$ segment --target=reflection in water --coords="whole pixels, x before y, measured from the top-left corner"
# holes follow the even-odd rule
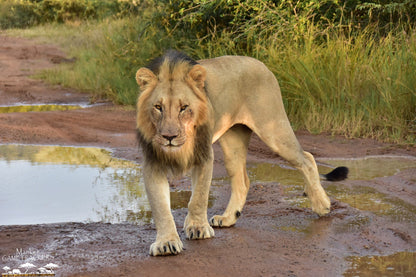
[[[185,191],[181,190],[179,191],[171,191],[170,194],[171,204],[171,208],[174,209],[187,208],[190,199],[192,194],[192,191]],[[208,207],[212,207],[214,202],[214,198],[210,193],[208,201]]]
[[[416,206],[407,203],[399,199],[391,197],[372,188],[363,186],[354,186],[350,188],[339,182],[329,184],[325,188],[329,196],[343,202],[347,203],[351,206],[361,210],[369,211],[379,215],[386,215],[397,221],[416,221]],[[377,177],[393,175],[404,169],[411,168],[416,168],[416,158],[410,157],[387,157],[380,156],[376,157],[369,157],[358,159],[329,159],[324,161],[333,166],[345,165],[350,168],[349,179],[361,179],[370,180]],[[286,200],[299,207],[305,208],[310,206],[308,198],[303,196],[303,188],[304,182],[300,172],[290,167],[277,165],[266,163],[261,163],[249,168],[249,175],[252,182],[279,182],[284,190]],[[318,168],[321,173],[328,173],[331,169],[320,164]]]
[[[369,157],[349,159],[320,158],[319,161],[326,163],[324,164],[318,163],[318,168],[319,172],[325,174],[333,169],[330,167],[345,166],[349,168],[348,180],[371,180],[378,177],[392,176],[405,169],[412,168],[416,168],[416,158],[411,156],[369,156]],[[285,184],[303,185],[303,180],[300,172],[289,166],[285,165],[280,165],[265,163],[259,163],[249,168],[249,174],[252,180],[264,182],[278,182]]]
[[[0,174],[1,178],[0,187],[0,225],[49,223],[58,222],[81,221],[94,222],[98,221],[116,223],[125,221],[138,223],[151,221],[151,213],[149,204],[146,197],[141,171],[141,166],[125,160],[113,158],[108,150],[97,148],[63,147],[55,146],[5,145],[0,145]],[[172,208],[178,208],[187,207],[187,202],[191,194],[188,190],[178,192],[172,192]]]
[[[318,159],[321,161],[333,166],[336,166],[341,164],[349,168],[349,174],[348,178],[351,180],[371,180],[375,178],[380,177],[392,176],[396,174],[402,170],[410,168],[416,168],[416,158],[409,156],[369,156],[364,158],[346,159]]]
[[[0,106],[0,113],[14,113],[35,112],[56,111],[62,111],[78,109],[82,108],[82,106],[78,105],[72,105],[50,104],[43,104],[41,105],[32,105],[10,106]]]
[[[373,188],[362,186],[355,186],[351,188],[341,185],[330,185],[325,188],[328,194],[340,201],[347,203],[351,206],[360,210],[368,211],[381,216],[387,216],[396,221],[405,221],[412,222],[416,221],[416,206],[410,204],[402,200],[379,192]]]
[[[330,197],[346,203],[359,210],[368,211],[380,216],[386,216],[396,221],[416,222],[416,207],[400,199],[378,192],[376,189],[364,186],[346,186],[342,182],[326,184],[325,189]],[[345,277],[360,276],[416,276],[416,253],[410,252],[400,252],[390,256],[351,257],[347,259],[351,264],[351,268],[344,273]],[[357,159],[329,159],[323,161],[335,167],[342,165],[350,168],[349,180],[370,180],[378,177],[391,176],[405,169],[416,168],[416,157],[384,157],[380,156]],[[264,163],[253,165],[248,169],[251,182],[279,182],[283,189],[286,200],[299,207],[309,207],[309,200],[303,196],[303,178],[299,172],[289,167]],[[290,218],[285,223],[285,217],[279,218],[280,224],[277,229],[283,231],[303,233],[307,236],[314,233],[314,228],[319,227],[322,220],[307,219],[296,221]],[[333,227],[339,232],[348,232],[369,224],[369,218],[364,213],[344,218],[343,222]],[[330,168],[321,165],[317,167],[321,173],[330,172]]]
[[[285,200],[292,203],[297,206],[306,208],[310,206],[309,199],[303,196],[304,188],[304,181],[300,171],[288,166],[284,165],[279,165],[267,163],[260,163],[248,167],[248,173],[251,183],[258,182],[279,182],[279,183],[283,189],[284,193]],[[331,171],[331,168],[322,166],[318,166],[319,172],[326,173]]]
[[[355,257],[350,257],[346,259],[351,263],[351,268],[346,271],[342,276],[349,277],[362,276],[371,277],[375,277],[384,276],[389,277],[402,276],[407,277],[415,276],[416,268],[416,253],[408,252],[401,252],[388,256],[377,256]]]
[[[149,214],[150,208],[144,192],[144,188],[141,178],[141,167],[131,162],[112,158],[109,152],[104,149],[48,146],[1,145],[0,150],[0,174],[2,178],[0,185],[0,224],[29,224],[76,221],[91,221],[116,222],[128,221],[134,213],[138,214],[142,213],[144,217]]]

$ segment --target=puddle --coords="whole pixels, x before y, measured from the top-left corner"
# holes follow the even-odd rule
[[[330,197],[345,203],[362,211],[368,211],[377,215],[387,217],[394,221],[416,223],[416,206],[401,200],[379,192],[374,188],[363,186],[348,186],[342,182],[333,183],[325,182],[325,188]],[[337,159],[319,160],[331,166],[320,163],[318,167],[320,173],[328,173],[332,168],[343,165],[350,168],[349,180],[370,180],[375,178],[394,175],[402,170],[410,168],[416,168],[416,157],[385,157],[379,156],[359,159]],[[410,252],[400,252],[393,255],[385,256],[348,257],[347,259],[351,264],[350,268],[342,275],[346,277],[366,276],[371,277],[388,276],[415,276],[416,268],[416,253]],[[304,182],[301,173],[288,166],[264,163],[249,165],[248,172],[251,182],[278,183],[282,187],[285,200],[292,203],[292,205],[303,208],[309,208],[309,200],[302,195]],[[282,232],[299,233],[307,237],[314,234],[326,233],[327,228],[326,224],[335,224],[330,220],[326,221],[322,218],[318,220],[307,217],[301,220],[295,220],[291,218],[280,217],[278,224],[275,228]],[[335,231],[340,233],[360,230],[364,226],[370,223],[371,219],[368,215],[362,213],[346,217],[340,222],[333,225]]]
[[[351,267],[342,275],[345,277],[366,276],[369,277],[377,277],[381,276],[392,277],[402,276],[406,277],[415,276],[416,268],[416,253],[408,252],[399,252],[389,256],[375,256],[353,257],[348,257],[347,261],[351,262]]]
[[[319,172],[324,174],[329,172],[334,168],[338,166],[345,166],[349,168],[348,180],[371,180],[378,177],[392,176],[405,169],[416,168],[416,157],[408,156],[369,156],[364,158],[344,159],[328,159],[320,158],[317,163]],[[278,182],[284,184],[293,184],[303,186],[303,179],[300,172],[289,166],[285,165],[280,165],[265,163],[260,163],[249,166],[249,175],[252,181],[267,182]]]
[[[373,212],[378,215],[388,216],[397,221],[416,221],[416,206],[411,205],[401,200],[379,192],[376,189],[364,186],[358,186],[348,187],[340,182],[335,183],[326,183],[325,188],[330,197],[345,203],[360,210]],[[387,176],[391,176],[405,169],[412,168],[416,168],[416,158],[412,157],[394,157],[375,156],[358,159],[325,159],[324,161],[332,167],[344,165],[350,168],[349,180],[370,180],[378,177]],[[248,172],[251,182],[279,182],[283,189],[285,200],[298,207],[304,208],[308,208],[310,205],[308,198],[303,196],[303,187],[304,183],[303,178],[300,172],[288,166],[265,163],[262,163],[249,166]],[[328,173],[332,168],[323,164],[318,164],[319,173]]]
[[[53,146],[5,145],[0,145],[0,225],[53,223],[60,222],[109,222],[113,223],[130,222],[138,223],[151,221],[151,214],[150,207],[145,194],[144,184],[142,179],[141,166],[129,161],[113,158],[108,150],[97,148],[63,147]],[[172,193],[172,207],[176,209],[186,207],[191,193],[190,191],[177,191]]]
[[[182,190],[180,191],[171,191],[170,194],[171,204],[171,208],[174,209],[187,208],[190,199],[192,194],[192,191],[188,191]],[[215,198],[210,194],[209,196],[208,203],[208,207],[210,208],[213,206]]]
[[[378,192],[376,189],[364,186],[354,186],[352,189],[340,184],[338,185],[330,185],[326,187],[326,191],[330,196],[355,208],[364,211],[369,211],[377,215],[390,217],[392,220],[400,222],[416,222],[416,206],[410,204],[400,199]]]
[[[416,168],[416,157],[408,156],[369,156],[364,158],[344,159],[325,159],[321,158],[318,160],[335,167],[341,165],[345,166],[349,168],[349,180],[370,180],[379,177],[393,176],[402,170],[410,168]]]
[[[56,111],[65,111],[70,110],[79,109],[87,107],[87,105],[78,105],[56,104],[40,104],[38,105],[28,105],[4,106],[0,106],[0,113],[16,113],[35,112]]]
[[[261,163],[257,164],[248,166],[248,173],[251,183],[259,183],[257,182],[270,183],[268,182],[279,184],[283,189],[284,195],[286,200],[290,202],[299,207],[309,207],[309,201],[307,197],[303,197],[304,188],[304,181],[300,171],[286,165],[281,165],[266,163]],[[319,172],[326,173],[332,170],[330,167],[318,165]]]

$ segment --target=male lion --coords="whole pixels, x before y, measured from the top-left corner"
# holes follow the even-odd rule
[[[225,56],[196,62],[184,54],[176,51],[169,51],[163,56],[156,59],[147,66],[137,71],[136,78],[141,90],[137,105],[137,130],[138,140],[144,154],[144,181],[157,231],[156,241],[150,246],[150,255],[167,255],[180,253],[183,249],[170,208],[170,196],[167,175],[180,175],[191,169],[192,187],[192,194],[188,207],[188,214],[183,225],[187,239],[201,239],[213,237],[214,231],[211,226],[218,227],[227,227],[235,224],[242,211],[249,188],[249,179],[246,172],[246,157],[250,136],[253,131],[274,151],[302,172],[305,180],[305,191],[311,201],[312,210],[321,216],[330,212],[330,201],[320,183],[320,178],[313,156],[309,153],[303,151],[294,134],[285,112],[279,86],[275,77],[264,64],[254,58],[234,56]],[[232,193],[227,207],[223,215],[215,215],[208,222],[207,213],[207,206],[213,167],[213,157],[212,144],[219,139],[223,150],[226,169],[231,178]],[[327,179],[346,178],[337,173],[324,175]]]

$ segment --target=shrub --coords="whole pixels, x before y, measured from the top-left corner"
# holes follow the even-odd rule
[[[180,49],[197,59],[230,54],[246,55],[258,58],[268,66],[279,80],[287,113],[295,128],[305,129],[313,133],[325,132],[353,137],[370,137],[386,141],[416,143],[416,61],[415,4],[411,0],[392,1],[376,0],[368,1],[350,0],[346,1],[288,0],[284,1],[258,0],[239,1],[229,0],[208,1],[148,0],[138,5],[128,1],[127,8],[107,12],[106,5],[123,5],[115,1],[76,0],[85,4],[81,8],[76,5],[64,5],[41,12],[54,11],[48,20],[59,22],[80,17],[98,19],[111,15],[108,20],[92,23],[85,28],[67,29],[72,27],[63,25],[57,35],[64,36],[69,32],[71,38],[66,45],[77,58],[77,63],[46,71],[43,77],[53,82],[91,92],[96,98],[103,97],[122,104],[135,105],[138,89],[134,79],[135,71],[168,48]],[[35,7],[59,1],[50,0],[38,2],[23,0]],[[37,9],[30,9],[25,13],[31,21],[31,10],[40,13]],[[78,39],[73,38],[76,31]],[[90,5],[94,8],[86,9]]]
[[[72,20],[91,20],[102,19],[111,16],[121,17],[127,15],[137,14],[139,10],[139,4],[133,1],[101,0],[3,0],[0,4],[0,29],[15,28],[25,28],[40,24],[53,22],[60,23]]]

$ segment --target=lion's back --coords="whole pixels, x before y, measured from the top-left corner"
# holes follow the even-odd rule
[[[234,80],[242,80],[247,79],[258,78],[262,76],[270,76],[270,72],[266,66],[260,61],[254,58],[243,56],[223,56],[215,58],[197,61],[207,69],[208,75],[211,74],[215,77],[217,82],[224,78],[228,82]]]
[[[254,58],[242,56],[222,56],[216,58],[198,61],[207,70],[206,83],[206,90],[209,98],[216,111],[234,113],[242,107],[240,106],[248,104],[254,108],[268,104],[277,103],[280,108],[281,99],[281,95],[279,86],[275,76],[262,62]]]

